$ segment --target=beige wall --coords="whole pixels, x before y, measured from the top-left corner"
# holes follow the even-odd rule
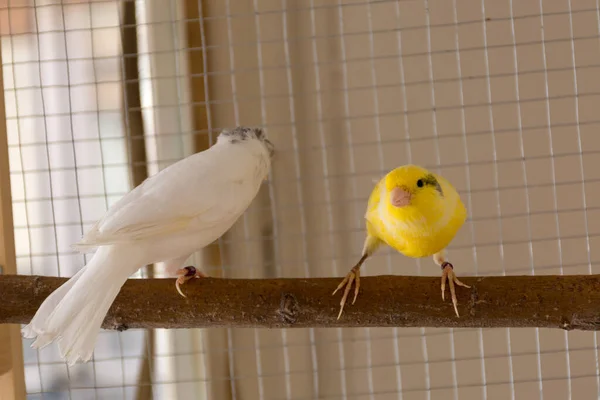
[[[458,188],[471,216],[452,244],[449,254],[459,276],[511,274],[597,274],[600,227],[600,185],[598,115],[600,56],[599,21],[596,0],[548,0],[541,2],[500,0],[364,1],[207,0],[203,6],[212,134],[237,124],[266,126],[277,151],[270,180],[245,216],[222,241],[223,265],[203,265],[209,275],[231,277],[343,276],[359,257],[364,236],[363,213],[374,180],[398,165],[413,162],[440,172]],[[593,333],[522,329],[400,329],[210,330],[158,332],[152,379],[155,398],[266,399],[538,399],[543,388],[544,399],[591,399],[599,397],[597,341]],[[38,28],[31,0],[0,2],[0,17],[18,259],[20,273],[70,275],[84,264],[83,257],[74,258],[68,246],[110,205],[127,191],[128,170],[120,106],[112,100],[120,92],[119,3],[99,0],[90,8],[83,1],[37,1]],[[140,3],[140,42],[145,114],[153,171],[193,151],[182,4],[157,0]],[[24,345],[27,384],[32,399],[42,398],[40,392],[60,392],[56,398],[133,398],[140,384],[138,370],[144,356],[142,333],[101,333],[93,363],[67,369],[53,346],[36,353]],[[412,260],[385,249],[367,263],[362,274],[439,275],[439,270],[430,259]],[[55,109],[44,109],[39,100],[43,95],[58,103]],[[48,176],[65,178],[53,181],[53,193],[47,194]],[[59,219],[48,217],[56,207]],[[370,300],[364,291],[358,301]]]
[[[593,248],[600,229],[597,206],[600,194],[597,154],[600,149],[597,77],[600,67],[598,21],[594,2],[573,1],[570,15],[567,0],[544,1],[543,28],[538,2],[510,2],[465,0],[457,2],[437,0],[426,3],[419,1],[348,2],[340,7],[334,1],[302,2],[259,1],[256,9],[251,1],[209,1],[207,29],[213,124],[215,130],[236,123],[265,125],[277,149],[272,180],[247,216],[231,233],[225,268],[227,277],[309,276],[343,276],[359,257],[364,233],[362,216],[373,181],[392,168],[410,161],[437,170],[455,184],[469,208],[471,218],[454,241],[449,253],[459,275],[590,273],[590,263],[599,259]],[[540,375],[545,399],[566,399],[570,388],[573,398],[595,398],[597,394],[595,337],[590,333],[527,330],[419,329],[320,329],[279,331],[241,330],[232,332],[235,387],[240,399],[333,397],[395,399],[400,387],[405,399],[428,399],[425,388],[432,387],[431,399],[457,395],[462,399],[497,398],[538,398]],[[386,250],[374,257],[363,270],[367,276],[384,273],[438,275],[439,269],[428,259],[416,261]],[[275,239],[258,240],[276,230]],[[230,384],[213,380],[213,386]],[[369,301],[367,292],[358,301]]]

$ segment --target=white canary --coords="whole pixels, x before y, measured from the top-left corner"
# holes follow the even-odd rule
[[[189,256],[217,239],[227,231],[246,210],[257,194],[268,174],[274,147],[260,128],[238,127],[230,131],[222,131],[215,145],[207,150],[187,157],[147,179],[112,206],[101,220],[96,223],[74,247],[81,251],[97,250],[89,262],[76,274],[46,298],[23,333],[26,338],[36,338],[31,347],[40,348],[57,341],[61,355],[71,365],[79,361],[90,361],[101,325],[110,307],[126,280],[142,266],[158,262],[166,262],[168,274],[179,276],[177,286],[190,278],[205,276],[193,267],[180,268]]]

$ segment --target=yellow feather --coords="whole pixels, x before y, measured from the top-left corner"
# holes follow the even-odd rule
[[[371,255],[382,242],[409,257],[419,258],[433,255],[446,248],[465,222],[467,213],[464,205],[454,187],[444,178],[416,165],[405,165],[392,170],[376,184],[370,196],[365,216],[368,236],[365,245],[365,251]],[[411,194],[410,206],[394,207],[390,201],[390,192],[396,187],[401,187]],[[426,182],[421,188],[416,184],[419,180]]]

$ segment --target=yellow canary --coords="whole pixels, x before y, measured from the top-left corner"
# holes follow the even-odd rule
[[[466,209],[454,187],[444,178],[416,165],[405,165],[391,171],[377,183],[370,196],[365,214],[367,233],[361,258],[335,290],[333,294],[345,286],[344,293],[340,305],[339,320],[353,282],[355,282],[354,303],[359,292],[360,282],[360,267],[382,244],[386,244],[408,257],[417,258],[433,256],[434,261],[442,270],[441,285],[442,299],[444,299],[445,285],[448,280],[455,313],[459,316],[454,284],[465,287],[470,287],[459,281],[453,270],[453,265],[446,260],[446,248],[464,223],[467,215]]]

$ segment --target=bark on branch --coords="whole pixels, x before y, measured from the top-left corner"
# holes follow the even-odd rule
[[[188,298],[183,298],[176,292],[173,279],[131,279],[125,284],[104,321],[104,329],[155,328],[243,327],[281,328],[300,327],[537,327],[585,330],[600,330],[600,275],[583,275],[579,276],[546,276],[460,277],[463,282],[472,285],[471,289],[457,288],[460,318],[456,317],[448,297],[442,302],[440,291],[440,277],[382,276],[361,278],[361,291],[355,305],[347,305],[341,318],[337,320],[340,294],[330,295],[341,279],[335,278],[292,279],[266,279],[262,280],[205,278],[194,280],[182,286]],[[0,275],[0,323],[28,323],[43,300],[66,279],[53,277]]]

